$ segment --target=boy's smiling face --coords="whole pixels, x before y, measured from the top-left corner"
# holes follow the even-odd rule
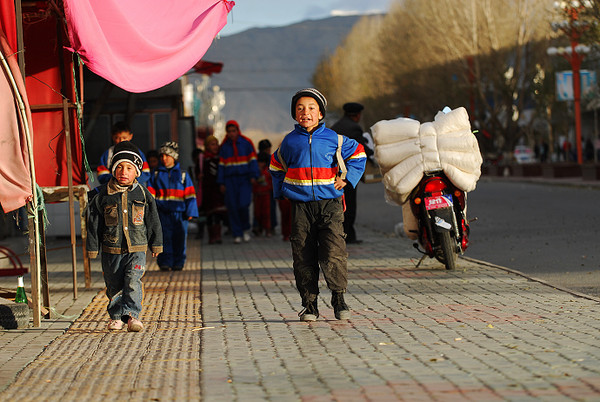
[[[297,102],[295,108],[295,112],[296,120],[300,126],[304,128],[309,132],[318,126],[319,122],[323,117],[318,104],[314,98],[310,97],[301,97]]]

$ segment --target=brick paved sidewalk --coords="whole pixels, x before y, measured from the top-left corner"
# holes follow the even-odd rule
[[[416,269],[416,252],[406,240],[385,237],[370,232],[363,244],[350,246],[350,283],[346,299],[354,314],[349,323],[335,320],[329,301],[330,295],[322,280],[319,302],[321,317],[314,323],[299,322],[300,299],[294,287],[289,246],[282,248],[276,240],[259,239],[237,247],[205,247],[203,254],[203,281],[202,384],[202,396],[209,401],[250,400],[357,400],[600,400],[600,327],[598,303],[484,264],[460,260],[460,269],[455,272],[447,271],[431,259]]]
[[[47,347],[44,352],[21,372],[14,383],[0,396],[0,400],[18,399],[23,400],[66,401],[123,400],[198,400],[200,393],[199,372],[200,348],[197,331],[201,328],[200,303],[200,247],[190,247],[187,269],[179,272],[160,272],[155,261],[150,259],[144,279],[144,305],[140,320],[146,325],[142,333],[128,333],[126,329],[116,332],[106,331],[108,319],[106,308],[108,300],[103,292],[97,295],[70,328]]]
[[[451,273],[430,259],[416,269],[418,256],[409,242],[362,229],[364,244],[349,246],[350,283],[346,299],[354,315],[349,322],[335,321],[324,282],[319,302],[321,317],[314,323],[299,322],[300,299],[294,287],[289,245],[276,238],[258,238],[244,244],[203,245],[201,256],[196,239],[189,242],[189,264],[183,272],[162,273],[152,263],[145,277],[146,295],[142,318],[147,330],[140,334],[106,332],[106,300],[98,296],[75,323],[19,374],[13,384],[0,395],[0,400],[204,400],[208,401],[255,400],[534,400],[600,400],[600,316],[597,301],[577,296],[479,262],[459,260],[459,269]]]

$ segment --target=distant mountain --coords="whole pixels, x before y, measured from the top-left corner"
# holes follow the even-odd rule
[[[311,78],[318,63],[321,59],[334,51],[347,35],[361,16],[348,16],[306,21],[284,27],[251,29],[240,33],[215,40],[203,59],[225,63],[222,72],[212,77],[212,84],[220,86],[226,92],[225,120],[233,119],[239,122],[243,132],[254,131],[273,134],[290,131],[294,122],[290,115],[290,99],[297,90],[311,86]]]

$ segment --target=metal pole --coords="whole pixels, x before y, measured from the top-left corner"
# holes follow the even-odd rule
[[[575,127],[577,154],[577,160],[578,164],[582,164],[582,150],[581,127],[581,85],[580,74],[581,56],[576,51],[577,42],[573,39],[571,42],[571,48],[572,52],[570,57],[573,73],[573,89],[574,97]]]

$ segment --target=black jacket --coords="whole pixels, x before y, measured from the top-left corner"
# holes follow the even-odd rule
[[[88,257],[96,258],[101,247],[103,252],[111,254],[119,254],[135,252],[146,252],[148,247],[155,253],[161,253],[163,248],[162,230],[155,201],[153,197],[146,188],[135,181],[133,185],[125,191],[118,191],[115,180],[111,179],[107,184],[100,186],[97,194],[90,200],[89,207],[87,245]]]

